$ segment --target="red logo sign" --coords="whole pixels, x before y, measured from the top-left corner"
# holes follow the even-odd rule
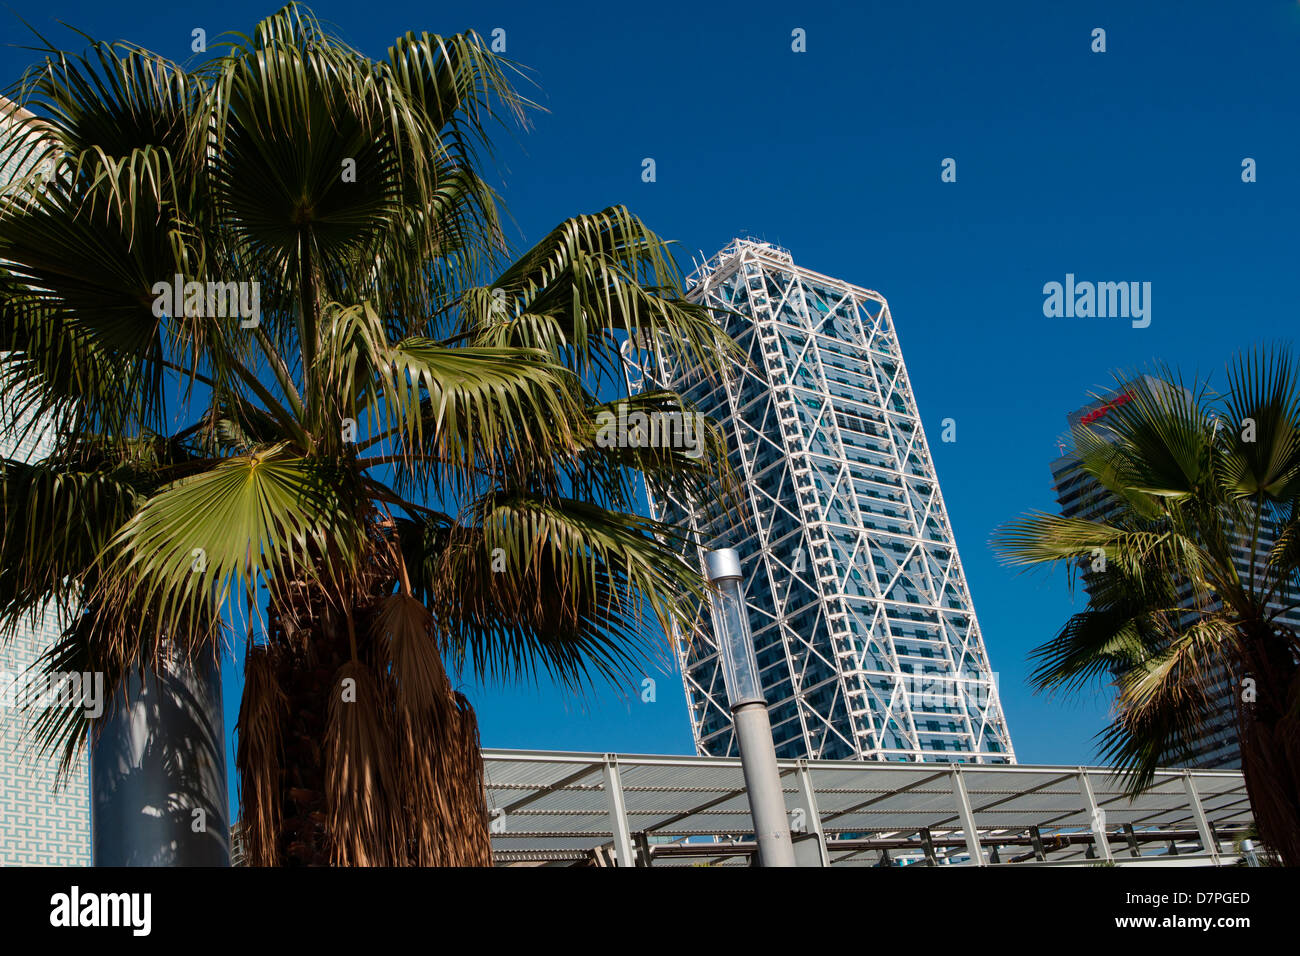
[[[1126,404],[1132,400],[1132,395],[1126,392],[1120,394],[1114,399],[1086,414],[1081,419],[1081,424],[1088,424],[1104,416],[1112,409]]]

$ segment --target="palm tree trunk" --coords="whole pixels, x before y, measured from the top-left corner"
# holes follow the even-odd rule
[[[1243,702],[1238,710],[1243,774],[1261,840],[1279,855],[1285,866],[1300,866],[1300,670],[1291,647],[1268,629],[1247,636],[1244,655],[1247,676],[1254,681],[1252,702],[1243,687]]]
[[[250,652],[240,725],[241,817],[248,865],[316,866],[369,864],[491,866],[492,858],[476,718],[467,700],[448,686],[450,720],[412,728],[391,714],[393,695],[374,648],[368,646],[365,596],[353,613],[360,660],[353,664],[352,639],[345,616],[316,593],[298,620],[311,622],[307,634],[273,617],[269,643]],[[379,772],[367,779],[380,785],[332,793],[331,759],[342,744],[331,723],[331,705],[340,693],[339,674],[345,668],[361,668],[375,688],[384,712],[374,718],[374,731],[383,754],[352,755]],[[263,725],[270,726],[279,746],[257,746],[252,731],[256,716],[275,712]],[[269,665],[273,681],[254,680],[251,668]],[[336,833],[340,819],[364,821],[360,829]],[[265,698],[282,694],[282,705],[272,708]],[[245,746],[244,728],[250,728],[248,750]],[[363,699],[345,706],[365,706]]]
[[[288,718],[284,734],[285,776],[280,795],[282,822],[278,837],[279,847],[285,866],[323,866],[329,864],[332,846],[326,826],[326,802],[324,744],[326,738],[329,700],[334,684],[334,675],[347,659],[346,636],[341,640],[336,628],[323,625],[304,647],[283,649],[277,673],[288,702]]]

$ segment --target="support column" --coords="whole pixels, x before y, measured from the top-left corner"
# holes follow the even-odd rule
[[[93,862],[95,866],[230,866],[230,835],[220,666],[215,654],[192,663],[173,650],[156,671],[127,674],[109,708],[91,730],[90,757]]]
[[[1200,835],[1203,851],[1211,856],[1214,865],[1220,865],[1218,842],[1214,835],[1199,798],[1192,775],[1189,771],[1184,771],[1182,775],[1184,789]]]
[[[622,785],[616,757],[612,754],[606,754],[604,760],[604,780],[616,858],[616,866],[621,867],[635,867],[635,862]]]
[[[742,757],[742,768],[749,800],[761,867],[792,867],[796,865],[781,781],[773,745],[770,721],[766,705],[761,702],[750,702],[733,707],[733,722]]]
[[[797,773],[800,793],[808,815],[808,828],[816,837],[822,868],[830,865],[828,849],[815,794],[806,760],[800,759],[797,763]],[[796,851],[796,859],[800,853]]]
[[[954,764],[950,774],[951,784],[965,835],[968,850],[972,863],[978,866],[984,866],[986,861],[978,837],[978,832],[959,764]]]
[[[1104,824],[1104,816],[1097,804],[1086,769],[1081,767],[1078,772],[1079,791],[1085,800],[1085,809],[1089,817],[1089,825],[1098,857],[1103,861],[1112,862],[1113,857],[1106,834]]]

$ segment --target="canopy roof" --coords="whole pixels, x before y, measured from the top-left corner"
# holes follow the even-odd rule
[[[796,846],[815,857],[818,837],[824,838],[829,865],[969,863],[978,855],[985,863],[1081,865],[1109,859],[1118,864],[1227,863],[1241,858],[1234,846],[1253,823],[1242,776],[1238,771],[1170,770],[1158,772],[1153,787],[1130,801],[1113,769],[1084,767],[839,761],[779,761]],[[626,865],[749,865],[753,849],[751,821],[740,761],[730,758],[484,750],[488,798],[493,818],[493,845],[498,864],[613,863],[622,844],[630,848]]]

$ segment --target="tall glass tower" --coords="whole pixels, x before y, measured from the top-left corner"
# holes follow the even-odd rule
[[[653,516],[688,526],[699,550],[733,546],[740,553],[751,626],[779,758],[1009,763],[1015,758],[992,673],[889,312],[882,295],[796,266],[788,252],[766,243],[737,238],[688,278],[688,298],[705,305],[744,351],[747,362],[734,364],[724,382],[709,382],[651,341],[629,351],[629,383],[634,391],[675,388],[725,430],[731,463],[741,481],[740,500],[727,511],[711,513],[696,501],[650,495]],[[706,607],[701,607],[693,633],[673,635],[698,752],[711,756],[736,753],[719,658]]]

